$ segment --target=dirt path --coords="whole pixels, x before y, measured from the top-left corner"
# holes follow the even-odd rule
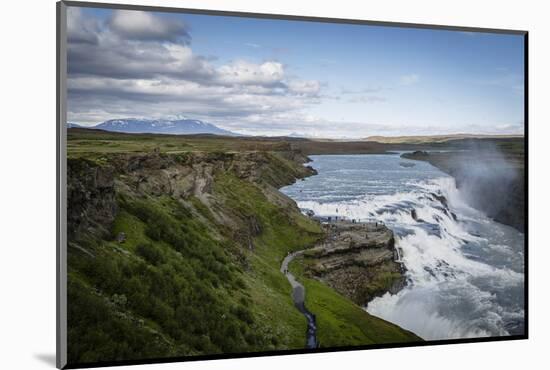
[[[308,311],[305,305],[305,287],[297,281],[292,273],[288,270],[288,266],[295,257],[303,253],[301,250],[287,255],[282,262],[280,271],[286,276],[292,288],[292,298],[297,309],[305,316],[307,320],[306,343],[306,348],[317,348],[318,345],[316,337],[316,320],[315,315]]]

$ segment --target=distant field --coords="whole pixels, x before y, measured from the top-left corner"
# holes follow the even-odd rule
[[[454,134],[450,135],[438,135],[416,136],[397,136],[393,137],[381,136],[371,136],[364,139],[366,141],[371,141],[380,143],[395,144],[415,144],[438,143],[448,142],[452,140],[473,139],[513,139],[517,138],[521,139],[524,137],[520,135],[486,135],[464,134]]]
[[[299,150],[306,154],[364,154],[383,153],[395,147],[379,143],[359,141],[345,141],[313,140],[300,138],[278,137],[244,137],[222,136],[204,134],[194,135],[135,134],[110,132],[106,131],[80,128],[69,128],[67,148],[70,156],[81,156],[92,153],[120,153],[147,152],[155,150],[166,153],[194,152],[198,151],[213,152],[269,151]]]
[[[337,141],[282,137],[231,137],[211,135],[174,135],[152,134],[129,134],[77,128],[70,128],[68,132],[68,141],[67,145],[69,157],[77,157],[103,153],[130,153],[158,151],[165,153],[195,152],[199,151],[210,152],[272,151],[299,150],[307,155],[318,154],[377,154],[395,151],[434,150],[455,150],[468,151],[481,148],[497,148],[515,161],[523,163],[524,143],[523,137],[476,138],[448,139],[450,140],[419,143],[383,143],[368,141]]]
[[[272,151],[287,150],[291,147],[288,142],[280,140],[269,140],[209,135],[174,135],[152,134],[133,134],[109,132],[105,131],[75,128],[68,130],[68,138],[67,147],[69,156],[82,156],[88,153],[130,153],[159,151],[165,153],[195,152],[200,151],[211,152],[218,151],[222,152],[243,151]]]

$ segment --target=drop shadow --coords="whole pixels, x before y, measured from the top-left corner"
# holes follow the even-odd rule
[[[51,353],[45,353],[47,354],[41,353],[43,354],[34,354],[34,357],[44,363],[53,367],[56,367],[56,355]]]

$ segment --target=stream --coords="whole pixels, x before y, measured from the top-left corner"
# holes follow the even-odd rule
[[[297,309],[305,316],[307,321],[306,340],[306,348],[318,348],[318,343],[316,337],[316,320],[315,315],[308,311],[305,305],[305,287],[297,281],[292,273],[288,269],[289,264],[294,258],[303,253],[300,251],[291,253],[285,257],[281,265],[280,271],[285,275],[292,287],[292,298]]]

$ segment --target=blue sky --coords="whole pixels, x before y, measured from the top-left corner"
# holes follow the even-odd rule
[[[112,118],[137,117],[171,118],[182,116],[203,119],[224,128],[247,134],[282,135],[293,133],[319,137],[356,138],[374,135],[416,135],[454,133],[480,133],[513,134],[523,133],[524,99],[523,36],[374,26],[258,19],[184,14],[152,13],[73,8],[69,13],[69,120],[90,125]]]

